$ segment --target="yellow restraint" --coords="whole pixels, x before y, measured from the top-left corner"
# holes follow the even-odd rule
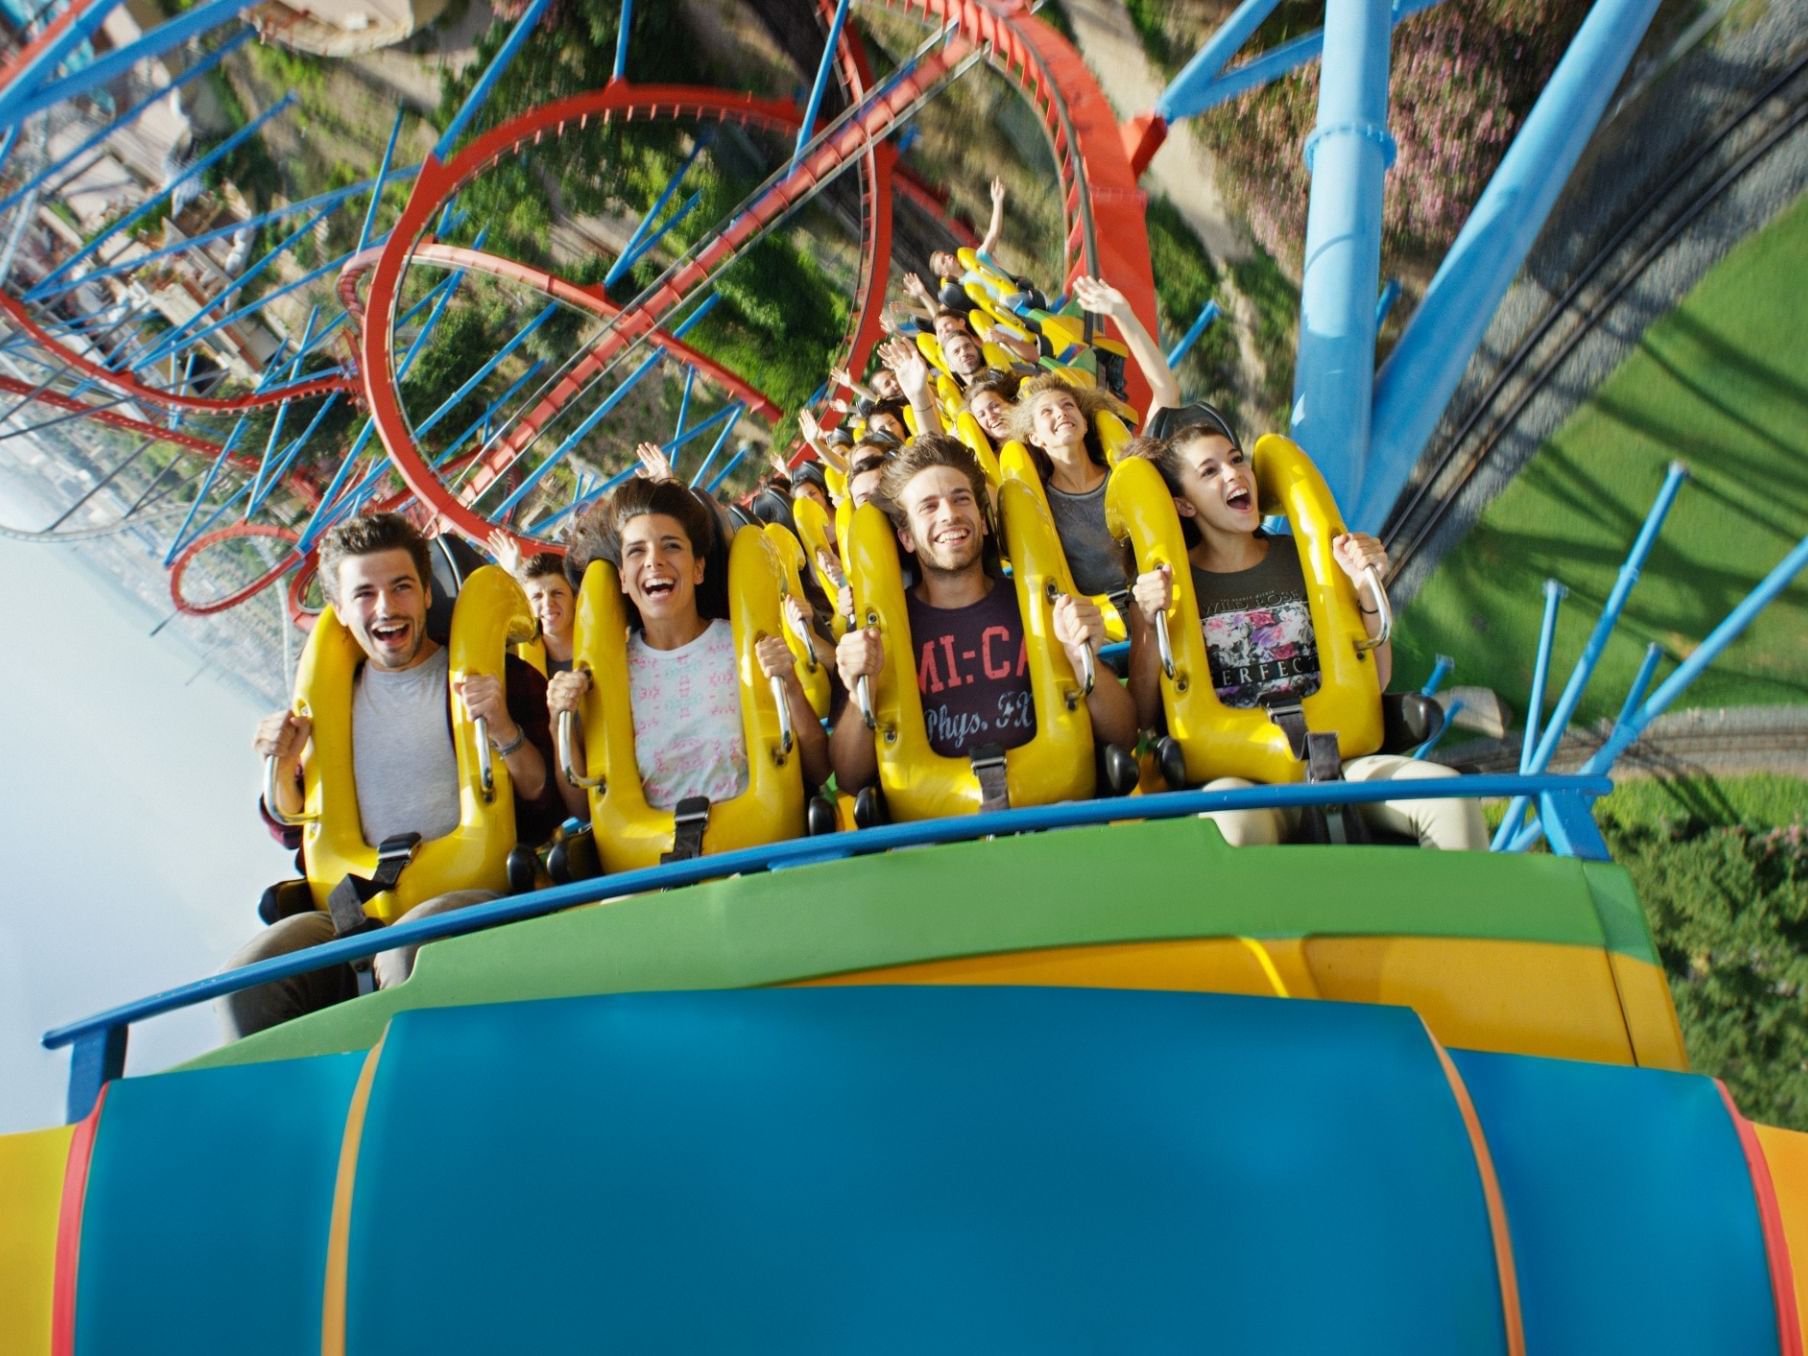
[[[982,800],[979,782],[968,761],[937,755],[929,744],[916,677],[916,657],[911,638],[896,534],[884,511],[869,503],[853,514],[848,565],[863,623],[880,629],[884,661],[871,692],[880,783],[894,819],[917,820],[976,812]],[[1053,636],[1052,598],[1066,564],[1047,512],[1023,484],[1007,482],[1000,488],[998,505],[1014,570],[1013,580],[994,587],[1015,587],[1022,616],[1036,723],[1034,739],[1005,753],[1008,794],[1014,807],[1092,796],[1095,784],[1092,731],[1084,694],[1064,650]],[[1114,681],[1108,672],[1099,681]]]
[[[1046,493],[1029,450],[1019,441],[1013,440],[1006,443],[1000,454],[999,461],[1004,481],[1022,484],[1031,491],[1041,513],[1052,526],[1053,517]],[[1090,601],[1101,609],[1108,643],[1124,641],[1128,635],[1124,617],[1107,595],[1088,595]],[[1058,535],[1056,539],[1058,564],[1052,572],[1061,591],[1078,594],[1064,554],[1060,551]]]
[[[1134,457],[1125,459],[1112,474],[1106,497],[1107,523],[1114,536],[1132,542],[1139,572],[1170,566],[1174,594],[1166,618],[1174,671],[1162,673],[1161,690],[1169,731],[1184,750],[1188,779],[1196,784],[1227,775],[1269,784],[1301,781],[1305,769],[1264,707],[1230,708],[1220,702],[1212,682],[1187,552],[1171,495],[1153,464]],[[1341,756],[1347,760],[1380,748],[1383,729],[1376,664],[1358,645],[1366,639],[1355,587],[1333,559],[1332,542],[1345,528],[1325,481],[1305,453],[1289,439],[1271,433],[1257,440],[1253,460],[1261,511],[1287,517],[1301,561],[1321,668],[1321,688],[1300,703],[1309,730],[1337,733]],[[1286,549],[1285,539],[1277,538],[1270,549]]]
[[[780,523],[769,523],[762,528],[780,569],[781,617],[785,639],[795,661],[794,668],[813,710],[820,719],[828,715],[831,689],[827,668],[820,662],[808,637],[794,629],[782,604],[784,598],[796,597],[808,618],[812,610],[802,585],[802,574],[805,564],[804,551],[796,536]],[[820,513],[820,506],[808,500]]]
[[[349,873],[371,878],[377,870],[377,849],[363,840],[354,774],[351,721],[353,686],[363,653],[329,606],[320,613],[298,667],[293,710],[312,719],[312,755],[304,761],[305,825],[301,841],[314,907],[325,910],[331,889]],[[455,889],[507,889],[507,858],[516,841],[512,785],[503,759],[492,757],[492,791],[481,788],[478,731],[457,697],[448,692],[459,780],[460,822],[450,834],[422,843],[393,891],[379,893],[364,905],[367,915],[388,923],[423,901]],[[534,635],[536,625],[523,592],[507,571],[484,565],[464,579],[453,609],[448,669],[454,681],[469,674],[504,675],[507,648]]]
[[[538,629],[532,639],[515,644],[512,648],[515,655],[530,665],[545,678],[548,671],[548,657],[544,642]]]
[[[985,432],[971,412],[964,410],[957,415],[954,424],[954,435],[975,454],[989,483],[996,489],[1003,478],[997,456]]]
[[[616,567],[599,559],[588,566],[580,593],[574,632],[574,659],[593,679],[582,708],[589,777],[602,779],[588,790],[597,851],[606,872],[654,866],[674,847],[674,813],[647,805],[636,761],[627,661],[627,617]],[[729,561],[729,600],[740,684],[740,708],[749,772],[748,788],[739,796],[711,806],[702,846],[706,855],[801,836],[805,827],[802,775],[796,748],[782,749],[780,713],[772,687],[760,670],[754,647],[760,636],[784,634],[780,604],[781,568],[762,530],[745,526],[734,536]]]
[[[793,517],[809,565],[825,595],[833,605],[837,604],[840,593],[840,581],[830,572],[824,569],[820,553],[826,550],[832,556],[839,560],[839,548],[828,510],[812,499],[801,497],[793,501]],[[852,620],[837,609],[833,613],[832,638],[837,639],[848,630]],[[844,494],[838,498],[838,504],[848,502]]]

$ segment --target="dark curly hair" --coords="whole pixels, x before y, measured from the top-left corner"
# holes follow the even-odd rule
[[[621,531],[630,520],[653,513],[668,516],[680,523],[696,557],[705,561],[704,581],[697,591],[699,611],[706,617],[727,618],[727,543],[710,506],[695,492],[673,479],[655,480],[637,476],[624,483],[610,498],[592,505],[576,518],[569,535],[565,569],[574,590],[581,590],[584,573],[593,560],[604,559],[619,568]],[[632,629],[640,629],[642,623],[632,602],[624,599]]]
[[[338,524],[325,533],[320,540],[317,569],[322,589],[330,603],[338,606],[338,568],[343,559],[397,549],[406,550],[414,563],[419,581],[425,587],[431,586],[431,564],[427,540],[411,521],[396,513],[372,513],[351,518]]]

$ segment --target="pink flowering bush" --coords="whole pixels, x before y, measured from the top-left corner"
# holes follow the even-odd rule
[[[1449,0],[1396,28],[1391,61],[1389,124],[1398,154],[1388,178],[1384,215],[1384,247],[1392,254],[1435,261],[1455,236],[1588,8],[1585,0],[1511,0],[1484,8],[1458,7],[1458,0]],[[1244,207],[1257,240],[1272,253],[1297,260],[1303,245],[1309,185],[1302,149],[1316,117],[1319,74],[1315,63],[1200,118],[1200,128],[1223,166],[1228,186]]]

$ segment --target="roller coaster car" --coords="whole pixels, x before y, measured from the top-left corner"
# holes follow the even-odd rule
[[[515,842],[513,791],[505,763],[492,758],[487,730],[450,696],[450,724],[458,764],[460,820],[453,832],[418,845],[399,871],[363,838],[353,769],[351,715],[353,687],[364,654],[329,606],[320,613],[298,666],[293,710],[312,719],[312,753],[303,765],[304,810],[292,823],[300,827],[306,880],[285,882],[267,889],[259,908],[267,922],[309,907],[329,911],[331,893],[342,881],[389,882],[363,900],[363,912],[376,923],[390,922],[419,903],[454,889],[481,888],[502,892],[533,887],[532,853]],[[455,678],[469,672],[505,674],[508,648],[532,637],[537,629],[521,589],[505,571],[483,564],[469,546],[440,539],[432,543],[433,599],[427,614],[426,634],[448,646],[450,672]],[[274,760],[266,761],[266,805],[274,804]]]
[[[1154,465],[1131,457],[1115,467],[1107,491],[1107,522],[1115,537],[1131,542],[1140,572],[1168,565],[1174,582],[1173,603],[1156,628],[1162,655],[1161,693],[1169,732],[1156,746],[1157,763],[1168,785],[1179,789],[1229,775],[1267,784],[1337,778],[1342,760],[1374,752],[1407,752],[1437,734],[1443,719],[1435,704],[1415,694],[1384,698],[1370,653],[1381,643],[1366,636],[1354,587],[1332,558],[1332,541],[1345,530],[1327,486],[1304,452],[1287,439],[1268,434],[1257,442],[1253,460],[1262,506],[1287,516],[1300,557],[1321,664],[1321,687],[1294,708],[1228,708],[1220,702],[1212,685],[1182,530],[1170,494]],[[1300,835],[1308,840],[1359,841],[1363,835],[1355,816],[1333,811],[1321,828],[1309,815]],[[1372,588],[1385,599],[1378,579]]]
[[[883,640],[883,668],[872,684],[863,683],[855,698],[876,742],[880,784],[856,799],[856,823],[865,826],[892,818],[915,821],[996,808],[986,784],[1001,761],[1005,796],[1013,807],[1092,797],[1101,786],[1101,761],[1107,772],[1103,785],[1124,792],[1123,759],[1096,755],[1086,700],[1095,674],[1076,677],[1063,647],[1053,639],[1052,600],[1071,589],[1064,556],[1043,502],[1024,483],[1008,480],[999,488],[998,507],[1023,626],[1037,732],[1029,742],[998,755],[995,745],[965,761],[936,753],[930,745],[912,660],[914,654],[896,533],[889,518],[874,504],[853,512],[846,561],[861,625],[878,627]]]
[[[763,528],[744,527],[734,536],[729,558],[730,615],[740,681],[740,707],[749,773],[746,791],[720,804],[686,800],[674,811],[647,804],[636,760],[627,661],[628,622],[616,567],[603,560],[590,564],[579,594],[574,634],[574,659],[593,679],[582,708],[589,776],[578,777],[569,757],[570,721],[560,722],[560,774],[589,791],[593,839],[588,850],[572,836],[561,859],[561,869],[574,874],[593,857],[598,868],[610,873],[657,865],[663,860],[714,853],[802,836],[813,826],[780,682],[763,678],[754,649],[762,635],[787,635],[780,599],[787,584],[787,573]]]

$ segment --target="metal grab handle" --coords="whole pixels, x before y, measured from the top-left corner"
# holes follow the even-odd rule
[[[1090,645],[1085,645],[1081,651],[1082,667],[1082,697],[1090,697],[1094,690],[1096,674],[1096,663],[1094,653]]]
[[[1155,615],[1154,623],[1159,657],[1165,677],[1171,681],[1175,678],[1176,668],[1169,632],[1167,616],[1165,609]]]
[[[579,774],[575,771],[573,749],[574,712],[566,710],[560,712],[557,731],[557,748],[560,770],[568,783],[575,788],[606,790],[606,779],[600,776],[590,777]]]
[[[1380,621],[1380,630],[1377,636],[1358,639],[1354,644],[1358,653],[1366,653],[1376,650],[1389,643],[1393,622],[1393,616],[1385,585],[1375,567],[1369,566],[1364,569],[1362,583],[1366,584],[1377,605]]]
[[[305,814],[291,815],[281,809],[277,794],[279,765],[278,759],[272,755],[266,757],[264,766],[263,801],[266,810],[272,819],[286,827],[299,827],[311,822],[318,817]]]
[[[776,760],[781,765],[790,754],[793,747],[794,739],[792,719],[789,707],[787,688],[783,676],[775,674],[769,677],[770,687],[777,706],[780,730],[780,745]]]
[[[480,789],[486,802],[494,799],[494,774],[487,718],[479,716],[474,719]]]
[[[781,609],[785,612],[786,623],[802,644],[805,652],[807,672],[814,673],[818,667],[818,661],[810,632],[800,616],[787,609]]]
[[[872,704],[869,677],[861,674],[856,683],[856,700],[865,724],[869,731],[877,731],[876,716]]]
[[[1084,644],[1082,648],[1082,658],[1081,667],[1083,684],[1082,697],[1089,697],[1094,690],[1096,673],[1095,657],[1089,644]],[[1051,609],[1051,631],[1053,605],[1063,595],[1054,579],[1048,579],[1044,587],[1044,593]]]

